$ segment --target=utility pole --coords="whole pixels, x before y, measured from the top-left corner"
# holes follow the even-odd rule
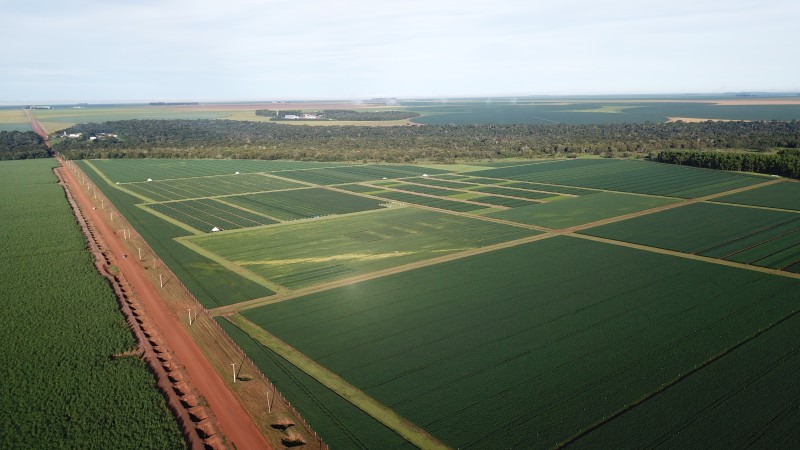
[[[235,363],[231,363],[233,370],[233,380],[234,384],[236,382],[236,378]]]
[[[141,248],[138,248],[138,253],[140,262],[142,259],[142,255]]]
[[[113,222],[114,214],[112,211],[110,214],[111,221]]]
[[[163,275],[161,274],[159,274],[160,287],[163,288]],[[191,315],[190,317],[190,326],[191,324]]]
[[[189,324],[191,327],[192,323],[192,310],[191,308],[187,308],[189,321]]]

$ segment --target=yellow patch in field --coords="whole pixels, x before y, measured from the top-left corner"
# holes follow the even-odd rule
[[[374,254],[366,253],[346,253],[323,257],[293,258],[294,259],[271,260],[241,261],[236,261],[236,263],[243,266],[252,265],[275,266],[280,266],[292,264],[324,263],[334,261],[339,261],[362,260],[362,261],[377,260],[405,256],[413,254],[415,252],[409,252],[393,251],[395,252]]]

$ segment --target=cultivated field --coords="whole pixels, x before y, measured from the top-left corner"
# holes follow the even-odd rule
[[[0,448],[87,448],[99,445],[108,448],[185,448],[184,441],[155,384],[153,376],[135,352],[136,344],[107,282],[97,273],[83,236],[52,170],[57,164],[51,159],[0,162],[0,215],[4,220],[0,241],[0,261],[4,268],[0,274],[0,296],[4,308],[0,320],[0,379]]]
[[[456,447],[461,448],[543,448],[569,444],[596,448],[701,442],[751,442],[769,447],[797,441],[798,395],[781,380],[800,368],[793,342],[800,302],[800,220],[795,181],[639,161],[579,159],[430,166],[301,163],[284,161],[100,160],[78,163],[249,356],[334,448]]]

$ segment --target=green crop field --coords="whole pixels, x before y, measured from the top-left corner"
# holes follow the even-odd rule
[[[656,197],[635,196],[626,194],[607,192],[602,192],[594,194],[571,198],[556,202],[541,204],[536,204],[499,212],[489,213],[490,217],[527,224],[557,229],[580,225],[629,213],[674,203],[677,199]]]
[[[448,254],[530,236],[538,232],[505,225],[409,207],[386,209],[365,214],[337,217],[290,226],[268,227],[250,231],[190,238],[191,242],[221,257],[256,273],[276,283],[293,289]]]
[[[565,161],[524,165],[473,172],[469,175],[511,179],[523,181],[558,184],[572,186],[616,191],[687,198],[694,198],[727,191],[735,188],[757,184],[766,181],[767,177],[762,176],[738,174],[681,166],[677,166],[639,161],[602,159],[587,159],[575,161]]]
[[[0,215],[4,220],[0,250],[0,262],[4,268],[0,275],[0,296],[4,310],[0,318],[0,379],[0,447],[8,449],[35,448],[88,448],[98,446],[109,448],[185,448],[184,441],[160,394],[155,387],[155,380],[143,362],[135,356],[111,357],[135,348],[135,343],[108,284],[96,271],[82,234],[51,169],[57,164],[51,159],[0,162]]]
[[[717,258],[778,269],[796,270],[791,266],[800,261],[800,213],[724,205],[712,203],[697,203],[688,206],[594,228],[584,232],[592,235]]]
[[[245,174],[243,175],[231,175],[199,177],[147,182],[128,183],[124,185],[125,188],[141,196],[157,201],[164,201],[224,196],[248,193],[274,191],[302,187],[306,186],[301,184],[279,178],[271,177],[265,174]]]
[[[762,187],[758,189],[720,197],[714,200],[724,202],[747,205],[762,206],[800,211],[800,183],[795,182],[789,183],[780,183]]]
[[[554,238],[438,265],[436,270],[419,269],[244,312],[245,316],[450,445],[461,448],[542,448],[568,440],[589,426],[632,405],[763,329],[800,310],[798,281],[575,239]],[[603,264],[583,264],[579,261],[603,261]]]
[[[596,448],[639,447],[658,444],[736,442],[735,437],[771,447],[794,441],[797,415],[792,398],[783,406],[770,402],[784,391],[780,382],[799,367],[793,343],[800,309],[800,215],[796,202],[796,183],[760,176],[630,160],[578,159],[417,166],[232,160],[96,160],[79,164],[100,188],[217,320],[322,436],[323,441],[339,448],[408,448],[413,441],[406,424],[420,428],[445,445],[456,448],[545,448],[565,444]],[[393,421],[387,411],[407,421]]]

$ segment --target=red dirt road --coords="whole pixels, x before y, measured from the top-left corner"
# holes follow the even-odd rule
[[[167,308],[154,286],[150,283],[143,269],[134,258],[122,258],[126,251],[111,228],[103,219],[99,210],[93,210],[87,191],[80,188],[80,184],[73,173],[62,165],[61,170],[62,175],[86,217],[102,237],[117,266],[124,275],[147,312],[148,316],[159,329],[160,336],[184,366],[192,384],[205,399],[218,420],[221,430],[229,444],[233,443],[237,449],[271,449],[272,447],[252,421],[240,404],[194,342]]]

